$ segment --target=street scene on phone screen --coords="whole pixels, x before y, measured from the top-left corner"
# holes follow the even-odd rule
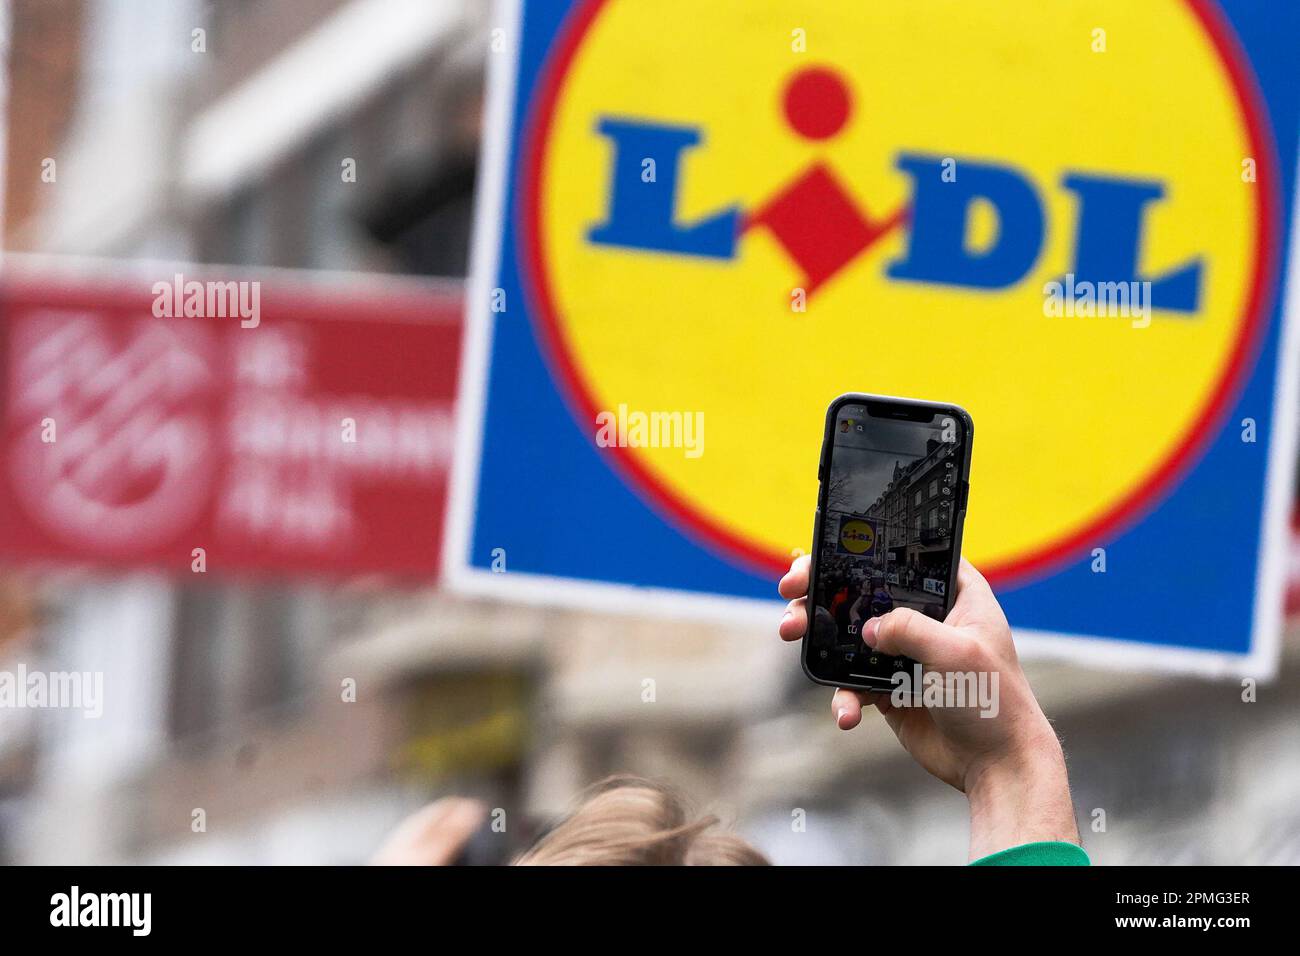
[[[945,616],[949,581],[953,571],[954,524],[960,505],[961,449],[956,419],[936,414],[927,422],[897,421],[870,415],[866,407],[847,405],[840,411],[832,428],[822,533],[817,557],[815,607],[812,637],[815,654],[835,653],[851,665],[855,660],[875,664],[860,638],[862,624],[897,607],[911,608],[939,620]]]

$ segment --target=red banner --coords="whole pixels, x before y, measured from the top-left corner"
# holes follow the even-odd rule
[[[369,285],[317,285],[300,274],[226,275],[193,268],[99,279],[6,272],[0,279],[0,554],[7,561],[162,568],[177,572],[381,573],[423,577],[437,574],[451,449],[462,301],[458,286],[376,279]]]

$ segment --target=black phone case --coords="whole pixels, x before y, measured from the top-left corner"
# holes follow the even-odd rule
[[[969,482],[974,430],[972,417],[959,405],[860,393],[845,393],[834,399],[828,407],[818,465],[819,490],[813,532],[808,594],[808,626],[801,641],[801,665],[807,677],[814,682],[822,685],[885,693],[893,689],[893,682],[857,683],[823,679],[813,674],[808,665],[810,637],[815,618],[812,604],[822,547],[822,521],[826,506],[827,484],[826,480],[834,425],[839,408],[844,404],[899,403],[914,407],[934,408],[936,412],[946,412],[961,421],[965,430],[965,442],[960,464],[960,503],[955,513],[953,535],[953,555],[949,570],[945,598],[945,617],[951,610],[955,597],[957,572],[961,556],[961,547],[969,494]]]

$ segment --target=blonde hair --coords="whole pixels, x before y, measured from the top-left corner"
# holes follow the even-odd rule
[[[633,777],[619,776],[604,780],[588,790],[578,808],[517,859],[513,865],[675,865],[704,866],[771,865],[764,856],[737,835],[712,830],[719,822],[714,815],[690,821],[684,800],[665,785]]]

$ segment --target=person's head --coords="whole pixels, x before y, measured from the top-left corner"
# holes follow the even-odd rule
[[[515,865],[770,865],[764,856],[738,836],[717,829],[717,817],[691,818],[682,799],[667,786],[634,777],[620,776],[607,779],[589,789],[576,809],[516,860]]]

